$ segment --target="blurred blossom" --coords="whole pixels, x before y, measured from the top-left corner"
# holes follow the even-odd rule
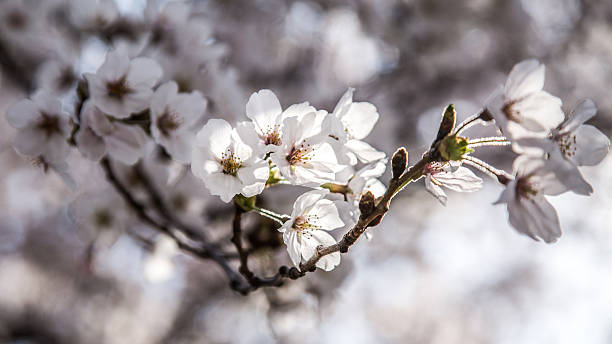
[[[533,20],[534,25],[537,32],[544,41],[548,43],[555,43],[563,39],[571,30],[580,16],[581,10],[581,3],[577,0],[549,0],[539,1],[521,0],[521,3],[526,12],[530,15]]]
[[[319,62],[323,74],[320,76],[327,82],[338,83],[342,85],[359,85],[374,76],[380,69],[383,63],[380,53],[380,45],[378,41],[363,32],[358,16],[350,10],[336,10],[327,14],[323,35],[322,58]]]
[[[152,283],[158,283],[163,282],[171,278],[174,273],[174,264],[172,261],[173,257],[177,254],[178,250],[176,242],[171,238],[164,236],[160,236],[156,242],[153,252],[145,258],[144,267],[144,276]]]
[[[20,246],[23,242],[25,238],[24,226],[20,223],[16,217],[6,214],[0,215],[0,254],[9,254],[17,251]]]

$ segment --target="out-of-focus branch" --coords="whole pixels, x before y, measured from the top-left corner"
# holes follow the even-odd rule
[[[210,259],[216,262],[222,269],[229,279],[231,288],[243,294],[249,293],[250,287],[245,281],[230,265],[227,258],[215,247],[205,240],[204,236],[190,229],[182,236],[178,232],[185,228],[184,224],[172,222],[162,214],[166,223],[160,224],[147,213],[145,206],[135,199],[128,189],[121,183],[115,174],[110,163],[109,158],[102,158],[101,164],[105,171],[106,177],[140,219],[145,223],[173,238],[181,249],[203,259]],[[161,199],[154,189],[148,190],[156,200],[153,200],[154,203],[161,201]],[[146,179],[145,185],[152,186],[150,180]],[[177,227],[178,231],[170,229]],[[193,237],[190,233],[196,233]]]
[[[5,42],[0,38],[0,65],[3,70],[5,75],[15,82],[18,86],[29,92],[34,89],[33,76],[33,71],[27,69],[15,59],[13,57]]]

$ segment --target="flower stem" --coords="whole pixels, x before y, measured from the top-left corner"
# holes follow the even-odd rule
[[[291,217],[287,215],[283,214],[279,214],[269,210],[262,208],[254,206],[251,209],[251,210],[265,217],[273,220],[282,225],[286,221],[290,219]]]
[[[466,119],[461,123],[459,125],[455,131],[455,134],[459,135],[462,132],[473,126],[482,122],[487,122],[492,120],[492,116],[486,108],[471,116]]]
[[[503,170],[498,169],[483,161],[479,159],[472,156],[465,156],[463,162],[467,164],[474,167],[488,175],[494,179],[505,185],[514,178]]]
[[[304,263],[300,264],[300,275],[295,278],[303,276],[309,271],[314,271],[316,268],[316,264],[322,257],[335,252],[339,252],[343,253],[348,251],[349,247],[353,245],[368,227],[377,225],[389,209],[390,203],[394,196],[408,184],[421,178],[425,168],[432,160],[431,154],[426,153],[421,160],[411,167],[403,174],[399,178],[391,180],[389,187],[383,196],[381,197],[373,211],[366,217],[361,217],[355,225],[335,244],[325,247],[319,246],[312,257]]]
[[[506,146],[511,144],[511,143],[506,137],[502,136],[496,136],[494,137],[487,137],[469,140],[468,143],[468,147],[470,148],[474,148],[486,146]]]

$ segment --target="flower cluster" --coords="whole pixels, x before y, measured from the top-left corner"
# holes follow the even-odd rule
[[[507,203],[510,223],[519,231],[535,239],[539,238],[547,242],[554,242],[561,234],[558,216],[555,210],[546,199],[545,195],[556,195],[569,191],[584,195],[590,195],[594,190],[584,179],[579,170],[578,166],[592,166],[598,164],[607,155],[611,141],[595,127],[584,123],[596,114],[597,110],[592,100],[583,100],[569,115],[563,115],[561,100],[542,90],[545,77],[545,67],[536,60],[527,60],[515,65],[508,77],[502,92],[495,94],[487,105],[487,109],[504,134],[509,137],[514,151],[521,155],[513,162],[514,178],[508,181],[505,189],[497,203]]]
[[[244,197],[253,197],[263,192],[265,188],[278,184],[289,184],[316,189],[297,198],[290,220],[277,219],[283,223],[281,230],[292,261],[296,266],[312,257],[318,245],[327,245],[335,243],[335,238],[320,230],[330,230],[352,224],[359,216],[358,204],[362,194],[372,189],[380,195],[384,188],[378,179],[385,171],[386,155],[361,140],[370,133],[379,118],[375,106],[367,102],[353,102],[353,89],[349,89],[343,96],[332,113],[316,109],[307,103],[294,104],[283,110],[278,99],[272,91],[263,89],[252,94],[246,105],[246,115],[251,120],[237,123],[235,129],[223,119],[210,119],[198,133],[191,157],[191,168],[193,173],[202,179],[211,194],[220,196],[223,201],[229,202],[237,195]],[[316,265],[329,271],[340,262],[339,253],[322,258]],[[335,190],[340,187],[347,200],[331,200],[326,189]],[[354,169],[360,163],[364,166],[358,170]],[[341,215],[338,209],[347,209]]]
[[[391,157],[392,176],[387,186],[378,179],[386,172],[387,156],[365,141],[380,117],[377,109],[372,103],[353,101],[354,88],[348,88],[331,113],[304,102],[283,107],[273,91],[264,89],[250,95],[244,110],[240,90],[232,86],[232,71],[220,61],[227,49],[213,38],[210,26],[183,2],[169,1],[161,8],[149,0],[142,21],[135,23],[122,18],[113,0],[72,1],[66,9],[75,40],[91,33],[107,44],[108,50],[98,66],[77,67],[87,54],[71,56],[60,46],[43,50],[54,50],[57,56],[38,67],[34,95],[13,105],[6,114],[9,124],[17,130],[13,143],[15,151],[58,173],[69,185],[74,185],[66,161],[73,147],[89,160],[98,162],[125,202],[117,201],[115,193],[99,197],[84,191],[68,212],[91,238],[107,237],[112,243],[131,222],[132,213],[115,210],[117,204],[127,204],[146,225],[159,229],[181,248],[218,262],[236,286],[241,285],[223,257],[199,230],[190,228],[189,201],[199,197],[202,189],[228,203],[233,201],[237,211],[233,241],[242,261],[240,271],[255,289],[264,283],[249,272],[240,237],[240,211],[252,211],[277,222],[277,241],[282,237],[295,268],[278,270],[281,277],[296,278],[317,267],[329,271],[340,263],[340,255],[372,226],[378,225],[389,208],[392,198],[408,184],[423,178],[426,189],[444,206],[449,200],[443,188],[459,192],[474,192],[482,188],[483,181],[470,167],[492,177],[506,187],[497,202],[507,204],[510,225],[533,239],[554,242],[561,234],[557,213],[546,198],[569,191],[586,196],[594,191],[578,168],[596,165],[609,153],[610,140],[592,125],[584,124],[598,112],[592,100],[584,100],[566,116],[560,99],[543,90],[545,67],[534,59],[514,65],[504,86],[494,92],[482,111],[456,126],[456,112],[451,104],[444,110],[438,134],[420,160],[409,168],[406,149],[401,148]],[[6,37],[18,49],[23,38],[50,35],[44,24],[34,22],[22,2],[10,0],[0,3],[0,29],[14,33]],[[297,197],[290,216],[258,207],[257,196],[278,185],[292,185],[308,190]],[[472,155],[479,146],[511,146],[516,155],[511,175]],[[469,138],[463,133],[474,125],[495,121],[501,136]],[[246,114],[246,118],[233,123],[232,117],[206,119],[207,113]],[[159,244],[160,260],[166,262],[176,245]],[[343,228],[348,229],[339,241],[328,232]],[[140,195],[136,189],[145,189],[149,197]],[[120,178],[113,171],[125,171]],[[193,213],[203,214],[201,207]]]

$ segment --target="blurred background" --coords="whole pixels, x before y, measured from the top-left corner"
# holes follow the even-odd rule
[[[520,235],[508,225],[505,207],[492,205],[502,189],[487,179],[482,191],[472,194],[451,194],[444,208],[418,182],[402,193],[381,225],[373,229],[371,240],[361,239],[342,259],[341,265],[331,273],[319,271],[279,288],[261,289],[245,297],[231,291],[219,267],[178,252],[165,240],[148,232],[120,201],[110,201],[120,221],[104,234],[93,231],[77,219],[84,205],[117,199],[98,164],[84,160],[76,150],[68,158],[69,171],[80,186],[75,190],[66,187],[57,173],[45,172],[38,165],[15,153],[10,143],[16,131],[4,120],[7,108],[52,81],[68,109],[74,101],[74,82],[82,73],[96,71],[110,45],[125,44],[135,47],[158,32],[145,0],[115,0],[117,13],[103,8],[97,1],[37,0],[0,0],[0,253],[0,343],[574,343],[611,343],[612,339],[612,159],[582,171],[596,191],[590,198],[569,194],[550,198],[558,211],[564,234],[560,241],[549,246]],[[547,67],[545,89],[563,99],[567,112],[586,96],[596,102],[600,113],[591,121],[609,136],[612,132],[612,2],[605,0],[342,0],[209,0],[192,2],[189,24],[198,25],[207,48],[205,61],[195,64],[186,56],[173,56],[171,48],[150,53],[164,66],[166,77],[203,93],[209,101],[208,116],[242,121],[248,95],[262,88],[273,89],[284,106],[308,100],[316,107],[331,111],[347,87],[356,87],[355,100],[375,103],[381,118],[367,141],[389,155],[399,146],[406,146],[414,163],[435,135],[443,107],[454,102],[460,120],[478,111],[515,63],[527,58],[539,58]],[[231,248],[231,207],[208,195],[203,186],[186,176],[163,193],[181,216]],[[289,260],[272,226],[251,214],[245,217],[252,269],[266,275]],[[298,191],[282,189],[265,196],[270,209],[287,212]],[[513,159],[509,148],[478,151],[476,156],[508,170]],[[174,169],[156,161],[154,152],[143,163],[156,179],[165,179]],[[177,34],[165,41],[173,44],[185,38]]]

